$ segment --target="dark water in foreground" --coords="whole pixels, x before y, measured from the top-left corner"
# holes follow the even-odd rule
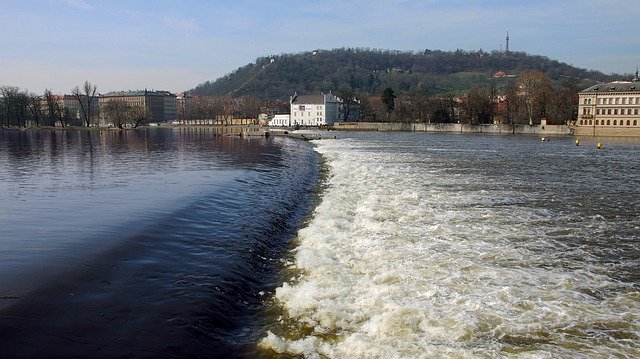
[[[128,132],[0,132],[0,308],[0,357],[225,357],[252,356],[264,326],[264,300],[279,283],[280,264],[299,223],[311,205],[318,178],[319,156],[306,143],[283,138],[247,139],[223,136],[210,129],[154,129]]]

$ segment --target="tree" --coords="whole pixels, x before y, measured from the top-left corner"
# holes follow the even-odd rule
[[[141,105],[136,106],[130,106],[129,115],[133,128],[137,128],[142,125],[148,123],[150,118],[148,109]]]
[[[88,81],[85,81],[82,90],[77,86],[72,90],[72,95],[79,103],[81,115],[85,122],[85,126],[88,127],[91,125],[92,115],[92,105],[96,99],[97,86],[92,84]]]
[[[547,113],[548,124],[562,125],[575,120],[577,118],[578,98],[578,85],[576,81],[567,79],[557,88],[551,96],[551,99]]]
[[[240,118],[247,119],[258,119],[260,112],[261,101],[256,97],[248,95],[243,96],[237,100],[238,106],[238,114]]]
[[[539,71],[528,71],[519,75],[517,82],[521,102],[526,112],[529,125],[534,125],[534,117],[538,122],[541,117],[545,116],[547,103],[549,94],[552,90],[552,86],[548,77],[543,73]]]
[[[360,105],[360,117],[363,121],[367,121],[376,122],[376,117],[375,106],[370,96],[365,96],[361,98]]]
[[[337,95],[342,101],[340,105],[341,106],[342,120],[345,121],[349,121],[350,116],[352,116],[352,110],[357,103],[357,98],[355,92],[349,88],[345,87],[338,91]]]
[[[29,109],[31,113],[36,126],[39,127],[40,125],[40,121],[43,117],[40,104],[41,100],[40,96],[37,95],[33,93],[29,93],[28,95],[29,99]]]
[[[2,121],[2,125],[11,126],[25,127],[29,119],[29,104],[30,100],[27,92],[22,92],[16,87],[2,87],[0,90],[0,94],[2,97],[2,113],[3,117]]]
[[[407,123],[412,122],[415,115],[415,108],[414,103],[409,97],[405,95],[401,95],[398,99],[397,104],[394,109],[395,113],[395,121]]]
[[[487,124],[492,122],[494,112],[493,109],[493,105],[490,92],[481,87],[475,87],[468,92],[466,101],[464,104],[463,108],[465,112],[467,122],[471,124]]]
[[[397,97],[394,93],[393,89],[389,87],[386,87],[382,94],[381,100],[384,105],[385,110],[387,117],[387,121],[389,121],[391,112],[393,112],[395,108],[395,100]]]
[[[409,100],[412,103],[413,117],[420,122],[428,123],[432,121],[431,114],[434,100],[428,92],[420,86],[410,93]]]
[[[46,104],[46,114],[45,118],[47,126],[52,126],[53,128],[58,120],[62,122],[63,118],[63,110],[56,97],[51,91],[52,90],[45,89],[43,96]]]
[[[132,110],[132,106],[124,101],[115,99],[109,99],[105,104],[103,109],[105,118],[109,120],[118,128],[123,129],[125,124],[129,122]]]

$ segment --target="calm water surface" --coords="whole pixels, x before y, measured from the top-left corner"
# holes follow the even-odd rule
[[[252,139],[224,136],[212,129],[153,129],[137,131],[76,132],[72,131],[38,132],[10,131],[0,132],[0,329],[0,352],[2,357],[223,357],[250,356],[263,330],[264,300],[279,282],[278,269],[299,222],[309,209],[317,185],[319,157],[306,143],[283,138]]]

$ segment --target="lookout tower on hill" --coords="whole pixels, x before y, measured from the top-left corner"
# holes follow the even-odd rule
[[[505,53],[509,54],[509,34],[507,30],[506,39],[506,44]]]

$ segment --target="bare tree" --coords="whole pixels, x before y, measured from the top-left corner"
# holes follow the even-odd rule
[[[520,97],[528,118],[529,125],[534,125],[534,117],[544,116],[546,109],[546,104],[548,101],[548,95],[552,90],[552,86],[550,80],[544,73],[537,71],[528,71],[519,75],[517,82]],[[536,118],[536,122],[540,119]]]
[[[130,120],[132,106],[124,101],[113,99],[106,102],[103,109],[105,118],[109,120],[118,128],[123,129],[125,124]]]
[[[2,87],[0,90],[0,94],[2,97],[3,111],[3,125],[12,126],[26,127],[27,121],[29,118],[29,97],[27,93],[21,91],[16,87]]]
[[[487,124],[492,122],[494,111],[490,91],[481,87],[475,87],[470,90],[467,96],[466,102],[464,104],[463,108],[465,112],[467,123],[476,125],[477,124]]]
[[[425,122],[423,123],[431,122],[431,118],[433,106],[433,100],[428,92],[422,89],[417,89],[412,91],[409,98],[413,105],[414,118],[420,122]]]
[[[31,113],[36,126],[38,127],[40,126],[40,122],[43,117],[40,104],[41,102],[41,97],[33,93],[29,93],[28,95],[29,99],[29,109]]]
[[[257,119],[259,116],[261,103],[259,99],[253,96],[245,95],[238,99],[238,115],[245,119]]]
[[[85,81],[82,90],[77,86],[72,90],[72,95],[79,103],[81,114],[85,122],[85,126],[88,127],[90,126],[92,117],[92,103],[96,100],[96,96],[97,86],[93,84],[92,85],[89,81]]]
[[[129,110],[129,116],[132,122],[133,128],[136,128],[148,122],[150,117],[148,109],[141,105],[137,106],[131,106]]]
[[[351,88],[345,87],[338,91],[337,96],[339,98],[342,100],[340,105],[341,109],[342,119],[344,121],[349,121],[352,114],[352,110],[357,103],[357,98],[355,93]]]
[[[55,95],[49,89],[45,89],[44,95],[44,99],[46,104],[46,114],[45,118],[46,120],[46,125],[54,127],[57,121],[62,121],[63,115],[63,109]]]

